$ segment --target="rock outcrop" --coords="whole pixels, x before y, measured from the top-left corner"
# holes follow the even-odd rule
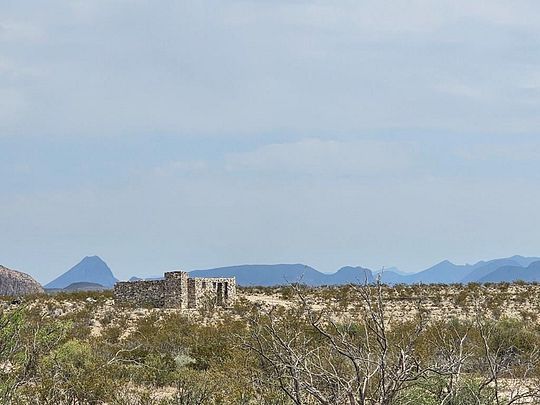
[[[44,291],[41,285],[29,275],[15,270],[10,269],[0,265],[0,295],[5,296],[17,296],[38,293],[43,293]]]

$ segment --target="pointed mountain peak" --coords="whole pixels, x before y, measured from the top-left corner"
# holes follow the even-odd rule
[[[423,271],[425,272],[431,270],[443,268],[452,267],[457,266],[448,260],[444,260],[430,267],[426,270]],[[416,274],[420,274],[424,272],[418,272],[420,273],[416,273]]]
[[[450,260],[447,259],[442,261],[441,262],[434,266],[434,267],[439,266],[456,266],[455,264],[450,261]]]
[[[89,262],[104,263],[105,263],[99,256],[95,255],[91,256],[85,256],[81,261],[81,263]]]
[[[111,288],[117,280],[108,266],[99,256],[85,256],[79,263],[57,278],[46,285],[45,288],[64,288],[75,282],[87,282],[96,283]]]
[[[446,259],[447,260],[444,260],[440,263],[443,264],[453,264],[450,260]]]

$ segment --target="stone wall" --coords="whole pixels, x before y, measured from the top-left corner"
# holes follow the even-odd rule
[[[188,308],[188,273],[181,271],[176,271],[174,272],[169,272],[165,273],[165,279],[162,280],[165,298],[165,307],[172,308]]]
[[[196,308],[206,299],[215,299],[216,305],[229,306],[236,297],[236,283],[235,278],[189,278],[187,272],[178,271],[165,273],[164,280],[120,282],[114,286],[114,294],[115,302],[122,304],[129,304],[137,306],[146,306],[172,308]]]
[[[165,306],[165,298],[163,282],[162,280],[153,280],[149,281],[117,282],[114,287],[114,298],[116,303],[121,304],[128,304],[140,307],[148,306],[161,308]]]
[[[234,277],[232,278],[196,278],[190,279],[191,285],[190,284],[191,294],[190,307],[196,307],[202,300],[209,299],[215,299],[217,304],[226,306],[231,304],[236,297],[236,282]]]

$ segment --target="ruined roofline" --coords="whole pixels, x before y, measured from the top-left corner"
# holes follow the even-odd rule
[[[197,280],[210,281],[235,281],[235,277],[189,277],[189,279]]]
[[[185,271],[179,270],[175,270],[173,271],[165,272],[163,278],[157,279],[151,279],[133,280],[119,281],[115,284],[126,283],[130,283],[153,282],[162,282],[168,278],[174,278],[178,276],[181,276],[185,274],[188,276],[188,279],[202,280],[213,281],[234,281],[237,279],[234,277],[190,277],[189,273]]]
[[[161,279],[142,279],[140,280],[134,280],[118,281],[114,284],[116,285],[119,284],[123,284],[146,283],[161,283],[165,280]]]
[[[235,277],[191,277],[189,273],[185,271],[181,270],[172,270],[174,271],[165,272],[164,275],[165,278],[170,277],[175,277],[187,275],[188,279],[193,279],[200,280],[198,279],[215,280],[215,281],[222,280],[235,280]]]
[[[172,270],[174,271],[165,272],[164,275],[164,279],[178,278],[189,277],[189,276],[188,272],[180,270]]]

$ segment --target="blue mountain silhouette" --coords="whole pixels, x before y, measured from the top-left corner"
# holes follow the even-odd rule
[[[245,265],[233,266],[204,270],[195,270],[190,272],[191,277],[236,277],[238,285],[247,286],[263,286],[284,285],[292,283],[301,283],[313,286],[330,285],[356,283],[373,282],[373,276],[370,270],[359,267],[343,267],[338,272],[331,274],[327,274],[320,272],[309,266],[302,264],[277,264],[273,265]]]
[[[45,288],[64,288],[69,286],[74,283],[82,282],[86,282],[99,284],[105,287],[112,288],[117,281],[108,265],[98,256],[87,256],[80,262],[69,270],[47,284],[46,283]]]
[[[512,266],[504,266],[497,269],[479,280],[479,282],[484,283],[491,282],[489,283],[510,282],[518,281],[533,282],[540,282],[540,261],[532,263],[526,267]]]
[[[236,277],[238,284],[244,286],[267,286],[286,285],[292,283],[301,283],[313,286],[372,283],[379,274],[382,282],[390,285],[399,284],[442,284],[484,282],[499,282],[516,280],[516,274],[525,277],[525,281],[531,280],[530,272],[522,273],[516,269],[525,269],[533,263],[540,262],[540,258],[533,257],[513,256],[511,257],[461,265],[445,260],[425,270],[415,273],[401,273],[392,268],[374,273],[369,269],[361,267],[346,266],[331,274],[323,273],[305,264],[262,264],[230,266],[203,270],[194,270],[190,272],[192,277]]]

